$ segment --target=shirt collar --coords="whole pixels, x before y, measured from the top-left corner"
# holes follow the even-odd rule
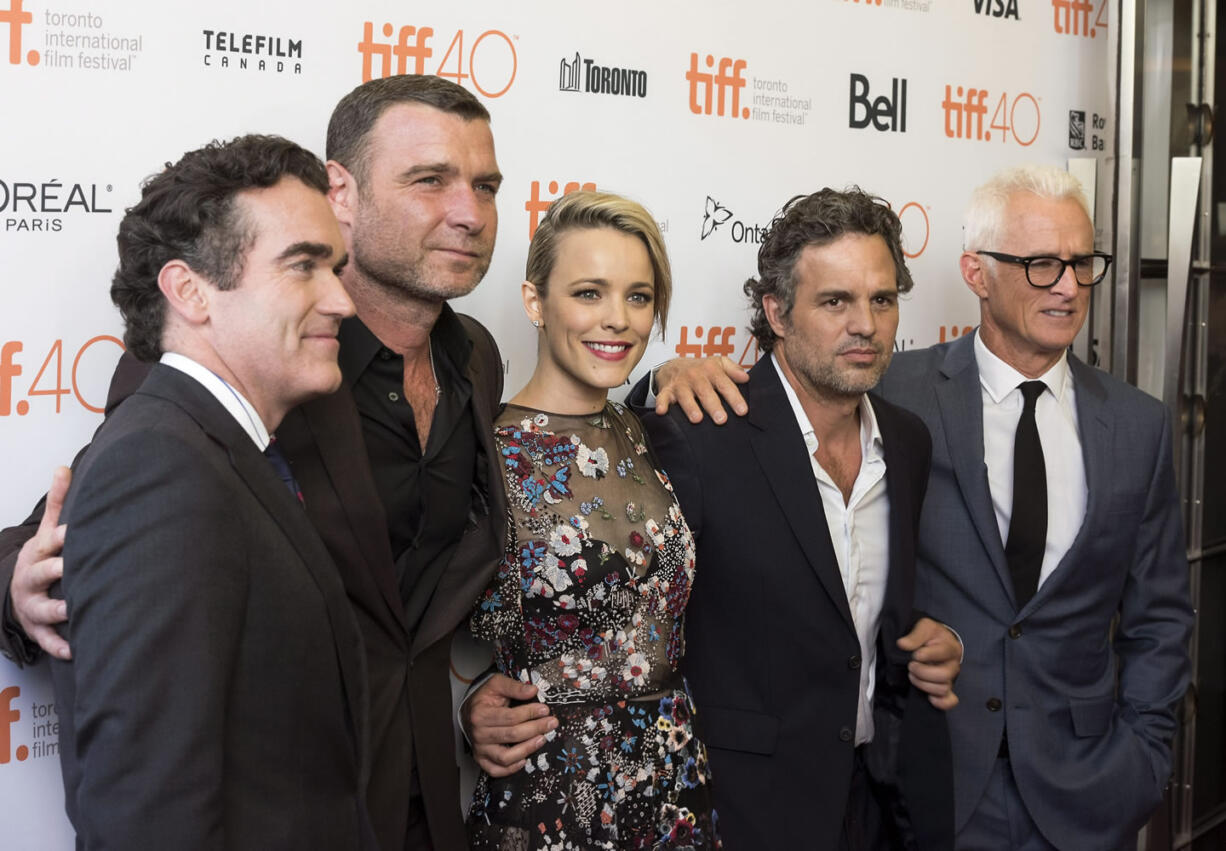
[[[861,395],[859,405],[862,458],[866,462],[883,458],[883,442],[873,407],[867,393]],[[810,454],[816,451],[819,445],[819,441],[797,394],[785,375],[779,362],[772,353],[770,357],[784,390]]]
[[[1000,404],[1006,396],[1024,382],[1030,380],[988,349],[977,328],[975,333],[974,346],[981,385],[996,404]],[[1066,350],[1054,365],[1036,380],[1042,381],[1058,401],[1062,401],[1071,376],[1068,364],[1068,355]]]
[[[383,347],[382,343],[357,316],[343,320],[339,331],[340,349],[338,360],[346,384],[352,386]],[[431,344],[437,353],[461,375],[466,372],[471,355],[472,343],[457,315],[445,302],[430,335]]]
[[[202,385],[226,410],[243,429],[261,452],[265,450],[271,441],[269,432],[251,403],[234,387],[210,370],[187,356],[173,352],[164,352],[159,362],[186,374]]]

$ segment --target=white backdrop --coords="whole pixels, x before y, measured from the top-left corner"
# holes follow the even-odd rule
[[[971,188],[999,166],[1027,160],[1064,164],[1071,155],[1098,157],[1099,217],[1110,208],[1111,107],[1107,0],[784,0],[578,4],[556,0],[416,4],[379,0],[316,4],[276,0],[178,4],[145,0],[0,0],[0,525],[19,521],[46,487],[53,465],[68,462],[96,427],[123,330],[108,297],[117,223],[147,174],[206,141],[247,132],[279,132],[321,153],[328,114],[338,98],[367,77],[404,71],[447,74],[478,93],[490,109],[504,183],[499,199],[501,234],[487,280],[460,307],[488,324],[505,354],[509,393],[526,381],[535,356],[518,289],[531,227],[549,201],[582,184],[627,194],[647,204],[663,227],[674,266],[675,298],[667,338],[654,343],[642,366],[674,356],[725,353],[748,364],[755,359],[739,285],[753,272],[759,231],[793,194],[855,183],[888,199],[901,214],[916,288],[903,304],[898,348],[922,347],[962,333],[977,320],[976,304],[957,276],[961,212]],[[45,670],[24,672],[0,659],[0,845],[7,849],[72,848],[62,806],[53,697]]]

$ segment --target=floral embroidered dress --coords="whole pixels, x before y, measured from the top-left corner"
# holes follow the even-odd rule
[[[471,848],[504,851],[527,849],[720,848],[710,798],[706,749],[692,731],[693,707],[677,669],[684,650],[684,612],[694,576],[694,543],[665,475],[653,467],[640,422],[622,406],[609,402],[601,412],[587,416],[547,414],[509,404],[495,424],[495,439],[503,458],[510,517],[506,552],[493,583],[477,603],[470,625],[475,636],[493,641],[499,671],[535,685],[560,725],[520,771],[507,778],[480,777],[467,823]]]

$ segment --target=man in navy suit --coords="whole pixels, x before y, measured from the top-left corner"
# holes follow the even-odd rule
[[[887,398],[922,416],[933,437],[932,472],[920,527],[917,603],[959,630],[967,650],[958,687],[963,703],[949,714],[954,756],[958,849],[1135,849],[1136,833],[1159,802],[1170,770],[1170,743],[1176,729],[1175,708],[1189,681],[1188,639],[1193,621],[1178,499],[1173,476],[1170,413],[1158,400],[1078,360],[1068,349],[1086,318],[1090,288],[1104,278],[1110,258],[1093,253],[1094,231],[1078,181],[1055,167],[1025,167],[1000,173],[975,191],[967,214],[961,276],[980,302],[981,322],[976,333],[928,349],[898,354],[879,391]],[[1027,416],[1023,385],[1036,382],[1032,414],[1041,452],[1024,448]],[[1025,523],[1038,523],[1037,546],[1028,573],[1017,554]]]
[[[975,191],[967,216],[960,272],[980,304],[981,323],[976,333],[928,349],[898,353],[878,389],[882,396],[920,415],[932,435],[932,466],[919,529],[916,605],[958,630],[967,648],[958,685],[961,704],[950,712],[958,849],[1135,849],[1136,833],[1159,802],[1168,776],[1176,706],[1188,685],[1188,642],[1193,622],[1177,492],[1173,476],[1170,414],[1159,401],[1079,360],[1067,351],[1085,321],[1090,288],[1104,279],[1111,258],[1093,251],[1094,233],[1082,188],[1069,174],[1052,167],[1025,167],[1000,173]],[[720,392],[741,415],[747,410],[732,381],[746,378],[727,361],[690,367],[657,401],[661,409],[676,400],[695,421]]]

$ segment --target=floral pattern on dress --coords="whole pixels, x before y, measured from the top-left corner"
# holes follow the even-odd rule
[[[715,813],[711,810],[706,749],[694,734],[692,704],[677,670],[684,651],[684,612],[694,578],[694,543],[665,475],[653,466],[639,421],[621,406],[610,402],[602,412],[584,417],[547,414],[509,405],[494,426],[509,498],[508,541],[494,580],[478,601],[469,625],[476,636],[493,641],[499,671],[533,685],[560,723],[520,772],[500,780],[481,775],[468,820],[471,847],[483,849],[719,848]]]

